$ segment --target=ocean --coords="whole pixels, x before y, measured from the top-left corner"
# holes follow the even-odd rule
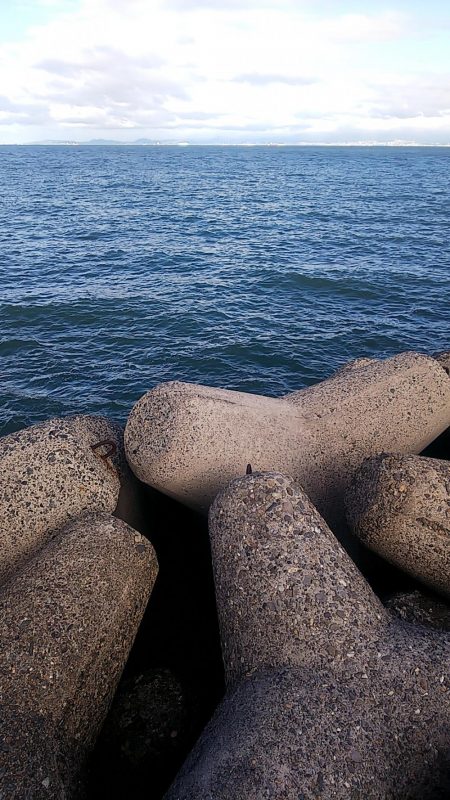
[[[176,379],[277,396],[323,379],[347,360],[361,356],[387,356],[409,348],[429,353],[450,347],[450,148],[354,147],[1,146],[0,151],[0,433],[4,434],[50,417],[72,413],[102,413],[124,422],[133,403],[158,382]]]

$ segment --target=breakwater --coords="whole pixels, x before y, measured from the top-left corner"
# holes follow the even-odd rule
[[[448,637],[450,468],[449,464],[450,384],[448,352],[434,357],[405,352],[386,360],[361,358],[323,382],[278,399],[183,383],[168,383],[149,391],[133,407],[124,431],[109,419],[86,415],[52,420],[0,438],[2,537],[0,601],[2,605],[2,790],[7,797],[79,797],[112,779],[110,795],[140,797],[150,779],[155,797],[162,796],[190,749],[194,747],[167,796],[171,798],[241,798],[348,797],[349,791],[365,797],[408,798],[412,785],[422,798],[444,797],[448,787]],[[91,758],[87,758],[100,731],[126,662],[124,678]],[[218,703],[212,722],[201,732]]]

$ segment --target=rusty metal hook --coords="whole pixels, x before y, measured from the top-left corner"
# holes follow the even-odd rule
[[[115,442],[111,440],[103,440],[91,446],[92,451],[93,450],[94,454],[99,456],[104,462],[108,468],[114,472],[116,471],[114,466],[107,460],[117,454],[117,446]],[[107,452],[103,454],[95,452],[101,447],[108,447]]]

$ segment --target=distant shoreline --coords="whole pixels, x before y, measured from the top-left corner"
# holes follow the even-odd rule
[[[91,140],[84,142],[60,140],[62,141],[43,141],[20,143],[16,142],[0,143],[0,147],[137,147],[162,148],[171,147],[178,148],[182,147],[197,148],[224,147],[228,148],[243,147],[276,148],[380,148],[400,149],[409,148],[431,149],[450,148],[450,142],[442,144],[395,142],[374,142],[326,143],[322,142],[314,143],[301,142],[297,143],[260,142],[238,142],[234,143],[214,142],[203,143],[195,142],[170,142],[134,141],[130,142],[107,140]]]

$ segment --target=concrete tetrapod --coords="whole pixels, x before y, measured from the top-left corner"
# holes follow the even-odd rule
[[[434,354],[434,358],[440,363],[446,372],[450,375],[450,351],[442,351]]]
[[[137,531],[145,534],[149,533],[149,522],[145,507],[146,503],[142,495],[142,487],[132,472],[126,459],[124,447],[124,430],[122,426],[109,418],[93,415],[79,415],[66,417],[57,421],[70,433],[76,437],[79,443],[87,451],[93,450],[97,457],[102,460],[110,472],[116,473],[120,483],[120,489],[113,514],[123,520]]]
[[[121,486],[121,478],[126,467],[120,453],[122,446],[122,435],[120,427],[103,418],[86,415],[51,420],[3,437],[0,441],[0,583],[13,573],[17,567],[48,540],[52,532],[82,513],[101,511],[113,512],[118,502]],[[114,453],[113,458],[108,458],[108,452]]]
[[[386,601],[386,607],[391,612],[401,619],[411,623],[429,626],[450,632],[450,606],[446,603],[436,597],[426,595],[416,590],[413,591],[396,593]]]
[[[29,798],[67,798],[75,792],[78,771],[101,726],[122,671],[157,574],[157,561],[152,547],[143,537],[120,520],[99,512],[70,522],[11,579],[0,588],[0,687],[1,707],[0,750],[0,797],[10,800]]]
[[[346,494],[347,518],[354,533],[370,548],[389,561],[444,595],[450,598],[450,462],[411,455],[383,454],[366,460],[357,472]]]
[[[125,450],[130,467],[140,479],[191,507],[206,512],[219,489],[245,471],[248,463],[256,470],[274,469],[287,472],[300,481],[329,524],[338,529],[344,520],[342,496],[354,472],[366,457],[392,448],[400,452],[419,452],[450,424],[450,378],[435,359],[413,353],[405,353],[381,362],[373,361],[355,369],[345,370],[328,381],[282,399],[277,399],[177,382],[159,385],[140,399],[131,412],[125,430]]]
[[[447,797],[450,786],[449,674],[450,635],[397,621],[383,607],[300,487],[280,474],[270,473],[237,479],[218,495],[210,511],[210,532],[224,662],[229,688],[225,697],[166,796],[166,800],[331,800],[413,800]]]

